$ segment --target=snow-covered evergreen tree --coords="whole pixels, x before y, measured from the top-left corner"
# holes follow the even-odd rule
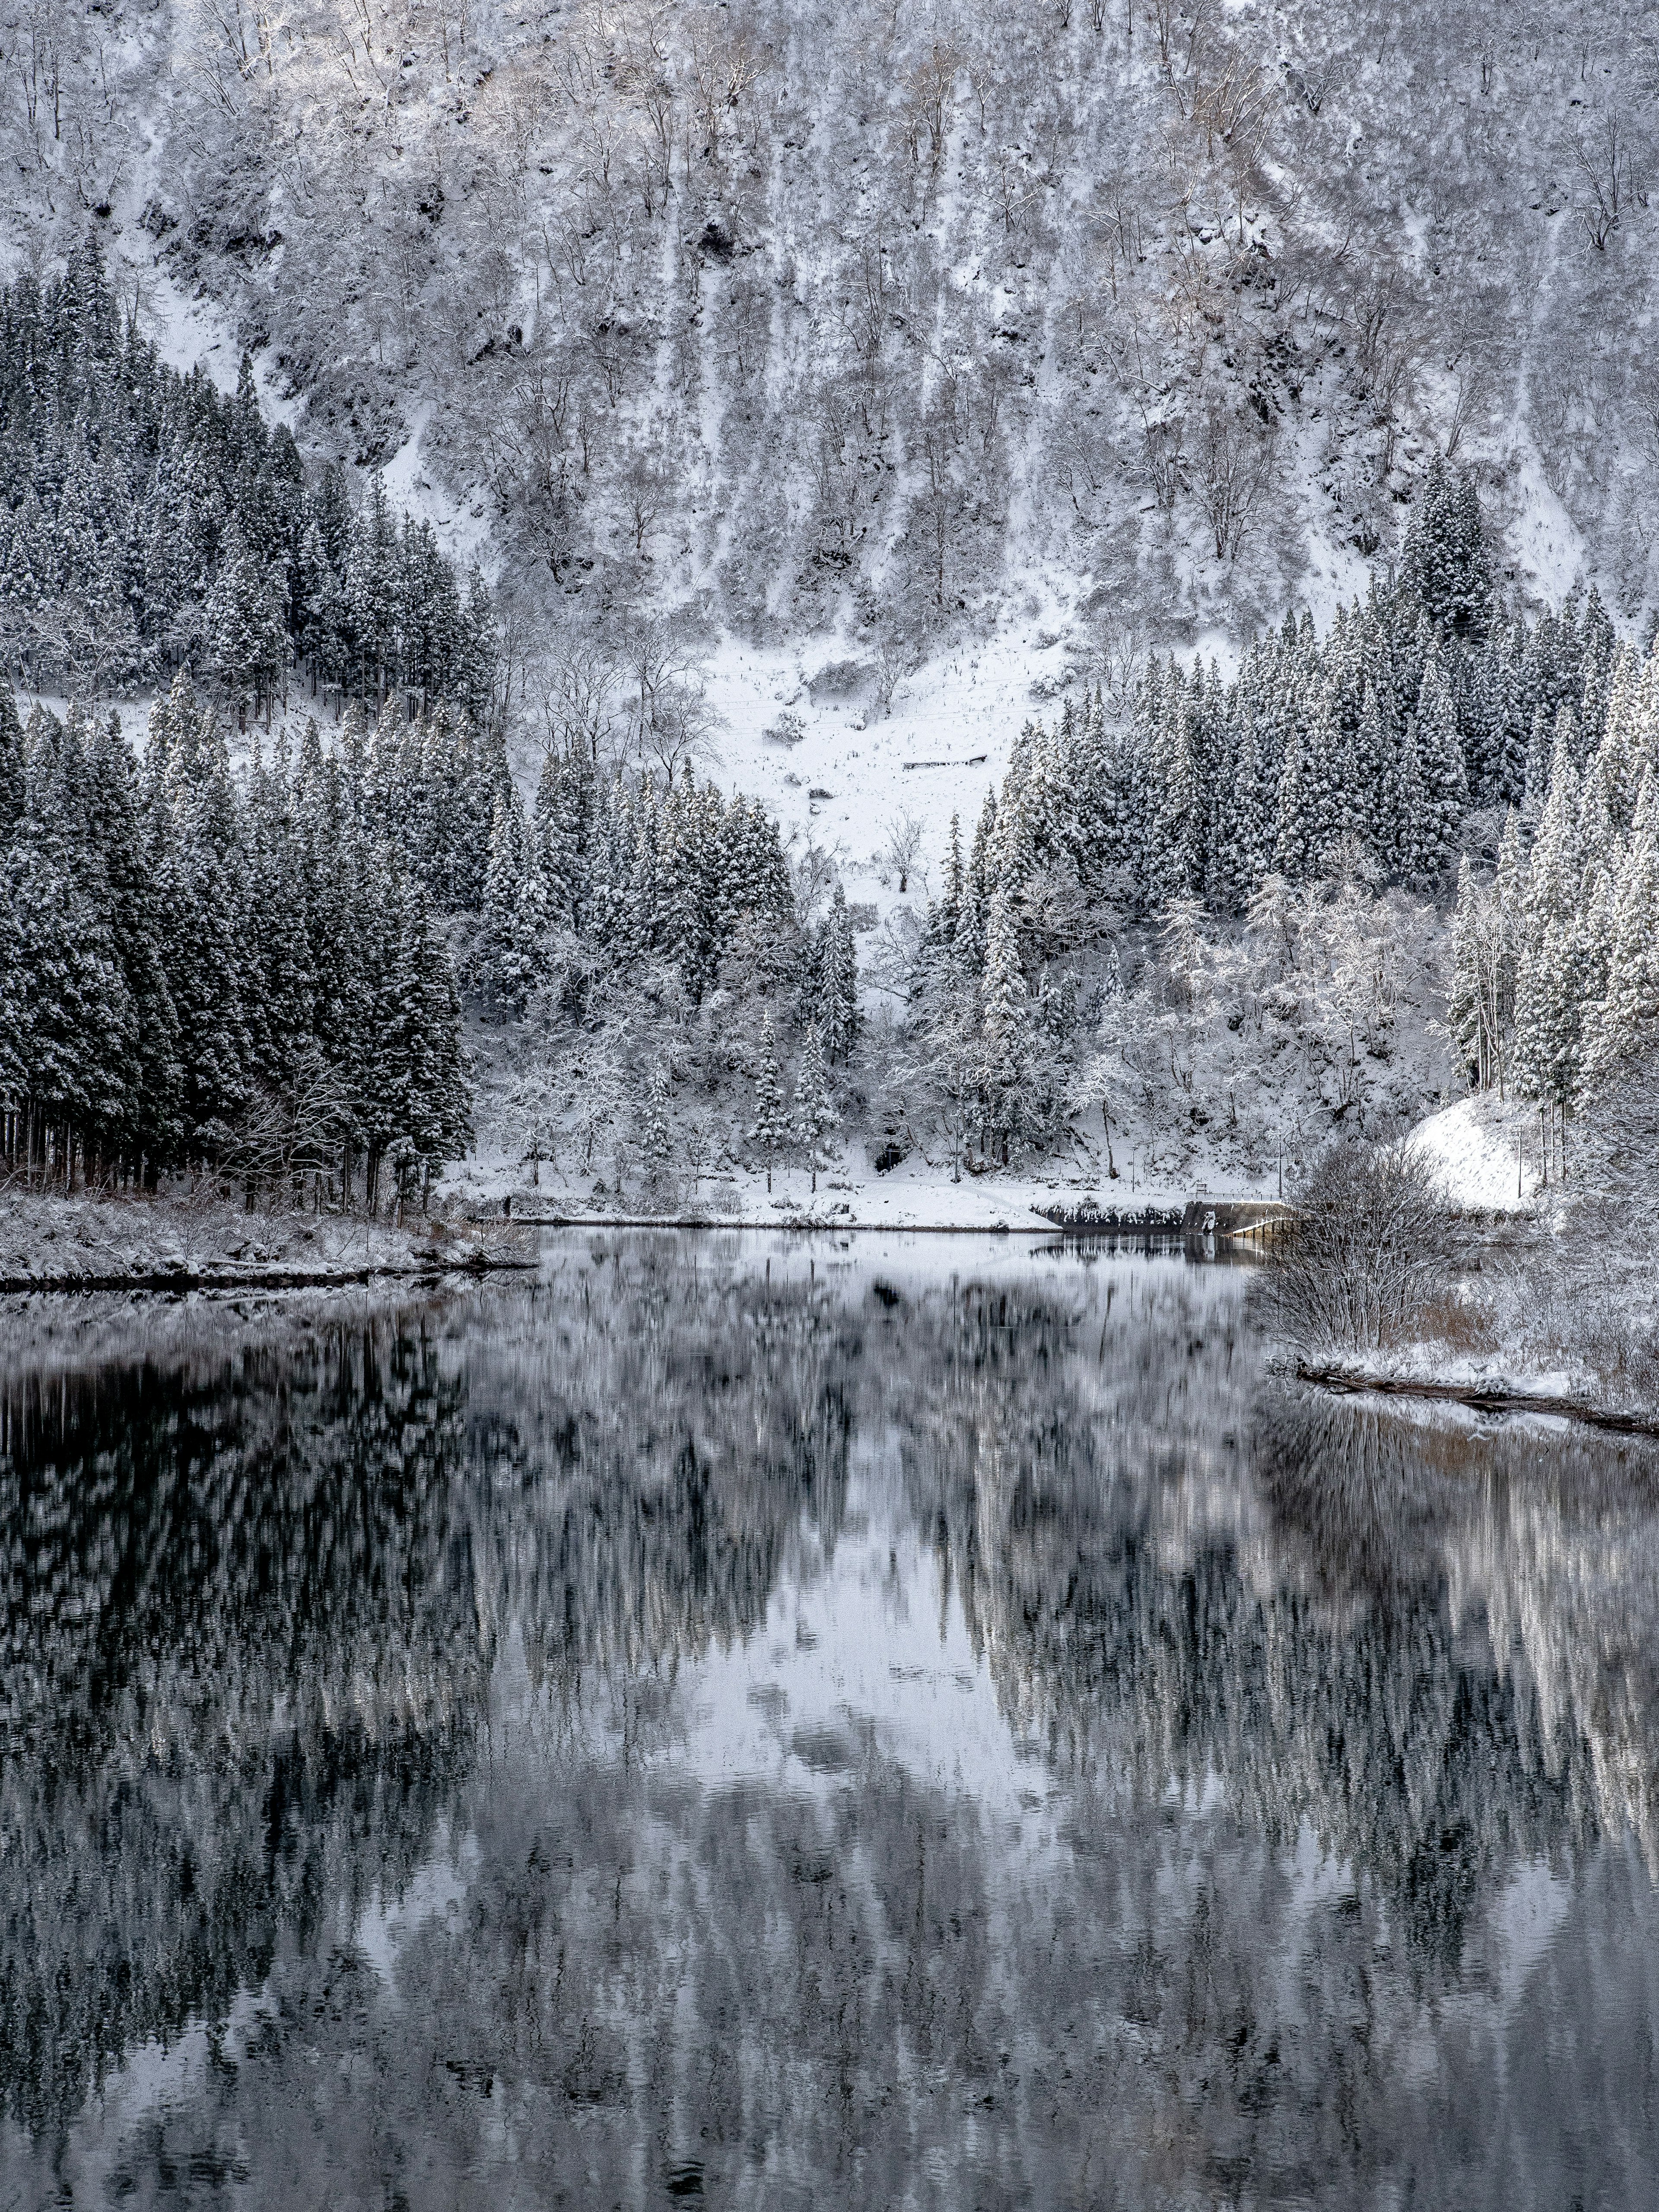
[[[780,1157],[787,1153],[793,1133],[772,1018],[769,1013],[764,1021],[754,1081],[753,1101],[754,1113],[749,1134],[760,1151],[766,1174],[768,1192],[771,1192],[774,1170]]]
[[[839,1119],[825,1073],[824,1060],[816,1027],[807,1028],[798,1062],[794,1092],[793,1134],[805,1155],[811,1172],[812,1191],[816,1194],[817,1173],[827,1163],[827,1151]]]
[[[1492,597],[1492,580],[1478,496],[1468,471],[1448,465],[1437,455],[1421,485],[1402,550],[1400,567],[1401,587],[1422,609],[1437,631],[1466,634],[1484,622]]]
[[[1630,842],[1619,866],[1610,896],[1610,933],[1606,949],[1606,982],[1600,1001],[1589,1012],[1584,1066],[1585,1085],[1591,1092],[1605,1089],[1621,1070],[1640,1056],[1659,1053],[1659,779],[1650,769],[1644,778]]]

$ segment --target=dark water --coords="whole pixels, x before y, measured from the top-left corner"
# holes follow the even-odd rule
[[[1024,1256],[987,1243],[763,1260],[757,1244],[613,1243],[550,1248],[546,1281],[401,1308],[109,1310],[106,1358],[21,1308],[1,1323],[0,2206],[609,2207],[1626,2207],[1658,2202],[1659,1470],[1637,1449],[1538,1423],[1497,1429],[1277,1395],[1261,1384],[1236,1273],[1158,1260]]]

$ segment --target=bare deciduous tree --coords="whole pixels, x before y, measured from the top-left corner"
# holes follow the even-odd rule
[[[898,877],[898,889],[901,895],[907,895],[908,874],[915,870],[923,842],[923,827],[915,817],[907,812],[889,823],[882,856],[884,863]]]
[[[688,766],[709,757],[715,719],[703,690],[703,662],[696,647],[676,623],[665,617],[641,617],[630,625],[622,661],[634,695],[630,703],[629,750],[642,766],[659,772],[671,785]]]
[[[1213,396],[1203,408],[1188,474],[1193,492],[1211,530],[1217,559],[1236,560],[1255,509],[1273,479],[1276,441],[1272,428]]]
[[[1102,630],[1092,666],[1105,709],[1116,717],[1127,714],[1132,705],[1146,664],[1146,645],[1141,626],[1132,614],[1109,617]]]
[[[605,639],[592,632],[572,631],[555,638],[532,689],[539,694],[546,743],[550,750],[574,750],[597,763],[610,757],[616,750],[622,714],[619,692],[623,679],[615,652]]]
[[[884,635],[877,649],[874,665],[874,696],[884,716],[890,714],[894,698],[916,665],[915,654],[902,635],[893,631]]]
[[[1626,208],[1633,200],[1645,205],[1646,194],[1638,190],[1628,132],[1617,109],[1603,116],[1595,126],[1574,136],[1572,155],[1577,179],[1575,206],[1584,233],[1595,251],[1603,252]]]

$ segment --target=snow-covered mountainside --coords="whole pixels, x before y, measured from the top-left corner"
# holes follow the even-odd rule
[[[1659,426],[1651,353],[1659,40],[1644,11],[1399,10],[1325,0],[1050,0],[1040,11],[737,0],[678,6],[308,0],[30,0],[0,74],[0,644],[16,696],[0,690],[0,1158],[27,1176],[154,1184],[178,1173],[346,1207],[426,1200],[462,1154],[476,1200],[555,1185],[569,1207],[754,1212],[895,1175],[930,1192],[1012,1169],[1114,1197],[1280,1188],[1334,1139],[1391,1139],[1473,1092],[1518,1100],[1513,1165],[1522,1200],[1620,1147],[1617,1099],[1659,1036],[1659,575],[1650,557]],[[1496,1206],[1488,1103],[1435,1137],[1466,1205]]]
[[[1628,618],[1649,604],[1659,410],[1648,341],[1654,304],[1656,26],[1636,0],[1583,14],[1530,1],[1406,10],[1343,0],[1049,0],[1036,9],[767,0],[680,6],[308,0],[32,0],[5,59],[6,236],[15,267],[62,248],[90,222],[112,242],[136,301],[187,357],[217,343],[227,383],[245,343],[306,449],[379,468],[494,556],[527,611],[578,621],[647,600],[770,642],[837,629],[915,666],[939,638],[981,632],[1030,592],[1061,598],[1094,651],[1238,636],[1304,600],[1322,617],[1392,553],[1425,459],[1439,448],[1474,462],[1508,576],[1553,597],[1582,569]]]

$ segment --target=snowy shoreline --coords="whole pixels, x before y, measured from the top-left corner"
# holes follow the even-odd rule
[[[1472,1371],[1467,1360],[1450,1361],[1437,1369],[1401,1361],[1387,1364],[1352,1359],[1316,1364],[1299,1358],[1291,1371],[1297,1382],[1338,1395],[1400,1397],[1459,1405],[1492,1417],[1531,1415],[1567,1419],[1618,1433],[1659,1437],[1659,1407],[1618,1402],[1595,1395],[1590,1378],[1559,1371]]]
[[[534,1235],[505,1221],[485,1236],[481,1224],[422,1218],[401,1224],[342,1216],[247,1212],[230,1201],[167,1197],[106,1197],[15,1191],[0,1197],[0,1292],[303,1289],[535,1267]]]

